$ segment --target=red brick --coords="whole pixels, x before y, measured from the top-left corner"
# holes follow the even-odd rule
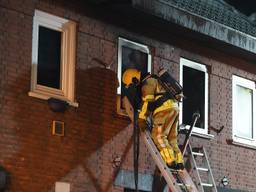
[[[206,47],[204,56],[183,50],[178,47],[154,40],[141,35],[136,34],[75,12],[61,1],[3,0],[0,4],[0,132],[0,162],[11,174],[10,192],[39,192],[54,191],[54,182],[64,180],[71,183],[72,192],[83,192],[103,191],[122,192],[122,188],[113,186],[113,178],[115,170],[112,166],[112,160],[116,155],[124,157],[121,168],[133,171],[133,158],[132,147],[129,143],[132,134],[132,130],[129,120],[116,114],[116,83],[118,37],[122,36],[132,40],[136,39],[150,47],[155,53],[153,60],[153,67],[156,72],[161,67],[167,68],[178,80],[179,76],[179,58],[183,57],[211,66],[209,98],[209,125],[218,128],[224,125],[224,130],[212,140],[197,138],[192,139],[193,145],[205,145],[208,151],[215,179],[217,183],[225,174],[231,179],[230,187],[252,191],[256,188],[255,180],[256,174],[250,170],[256,166],[254,159],[255,154],[254,150],[227,144],[225,140],[232,137],[232,89],[231,82],[232,74],[237,74],[256,81],[255,73],[247,72],[211,56],[211,52]],[[34,98],[28,96],[30,81],[33,13],[36,8],[62,17],[71,18],[78,22],[76,77],[76,97],[79,103],[79,108],[71,108],[63,114],[54,113],[50,111],[46,101]],[[155,166],[143,143],[141,143],[140,164],[140,173],[154,173]],[[65,122],[66,135],[62,138],[51,135],[51,124],[53,120],[60,120]],[[113,63],[110,70],[107,70],[96,62],[91,60],[97,58],[109,64]],[[235,63],[249,64],[241,59],[232,58]]]

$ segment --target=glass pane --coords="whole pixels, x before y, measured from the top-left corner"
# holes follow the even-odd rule
[[[123,46],[122,49],[122,74],[126,69],[130,68],[134,68],[142,72],[142,74],[144,74],[148,72],[147,70],[148,64],[148,54],[141,51],[137,50],[127,47]]]
[[[61,32],[60,32],[40,26],[39,29],[38,59],[37,78],[37,83],[45,86],[59,89],[61,88],[60,81],[60,72],[61,68],[60,64],[61,48]]]
[[[186,98],[183,101],[183,109],[182,113],[183,117],[183,123],[189,126],[192,122],[192,117],[193,113],[197,112],[200,113],[200,119],[196,122],[196,127],[204,129],[205,127],[205,73],[201,71],[185,66],[183,66],[183,84],[184,94]]]
[[[252,118],[253,114],[253,91],[250,89],[237,85],[236,88],[236,95],[237,95],[236,99],[237,113],[236,115],[237,119],[235,120],[237,129],[236,132],[238,136],[249,138],[253,139],[253,122]]]
[[[140,71],[142,75],[147,73],[148,71],[148,54],[141,51],[137,50],[127,47],[123,46],[122,49],[122,76],[126,69],[132,68],[136,69]],[[124,85],[122,81],[121,86],[121,97],[123,97]],[[122,105],[121,108],[123,108]]]

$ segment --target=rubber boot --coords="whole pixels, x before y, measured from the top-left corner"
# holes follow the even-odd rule
[[[178,152],[176,155],[176,160],[177,166],[176,164],[177,168],[177,169],[182,170],[184,169],[184,162],[183,157],[181,152]]]
[[[160,151],[160,153],[163,159],[169,168],[174,169],[176,168],[176,165],[174,153],[172,149],[167,147],[163,148]]]

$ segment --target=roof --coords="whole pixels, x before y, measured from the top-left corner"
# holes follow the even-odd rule
[[[133,7],[148,14],[156,16],[156,17],[166,21],[171,25],[172,23],[180,26],[184,28],[189,30],[190,35],[198,36],[200,39],[196,38],[200,41],[207,36],[216,40],[256,55],[256,28],[248,18],[244,15],[236,10],[230,5],[226,3],[222,0],[133,0]]]
[[[87,7],[86,13],[96,18],[104,20],[111,23],[141,34],[145,33],[152,38],[171,43],[177,43],[183,48],[188,49],[185,42],[178,42],[178,39],[188,39],[190,43],[195,43],[202,46],[206,46],[214,50],[218,50],[229,54],[238,56],[255,64],[256,52],[256,25],[244,14],[240,12],[225,1],[234,1],[232,0],[89,0],[92,6]],[[252,14],[254,9],[251,9],[249,13]],[[250,2],[256,4],[254,1],[248,0]],[[253,6],[249,2],[248,6]]]
[[[256,37],[256,26],[250,19],[250,17],[248,17],[242,13],[241,13],[234,7],[222,0],[162,0],[164,3],[164,1],[175,6],[183,9],[190,12],[201,16],[225,25],[237,30],[253,36]]]
[[[167,5],[171,5],[189,12],[200,16],[217,22],[221,24],[225,25],[242,32],[250,35],[256,37],[256,8],[250,8],[256,6],[255,0],[248,0],[244,3],[241,4],[240,0],[235,1],[233,0],[158,0],[158,1]],[[136,3],[136,0],[87,0],[90,2],[99,5],[104,5],[125,4],[131,4],[131,2]],[[252,14],[250,17],[245,15],[251,13],[255,9],[255,16]],[[238,2],[240,3],[238,7]],[[230,5],[233,4],[234,6]],[[245,14],[241,13],[244,12]]]

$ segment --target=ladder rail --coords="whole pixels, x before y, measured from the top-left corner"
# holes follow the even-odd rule
[[[158,150],[155,145],[151,139],[151,136],[148,130],[145,130],[145,131],[141,133],[145,142],[146,145],[154,160],[156,164],[160,170],[167,183],[168,186],[172,191],[177,192],[182,192],[182,191],[178,185],[176,181],[166,164],[161,157],[161,156]]]
[[[189,142],[188,146],[189,144],[189,154],[191,158],[190,158],[192,162],[193,171],[194,170],[195,170],[197,178],[199,182],[198,184],[197,182],[198,189],[200,192],[204,192],[203,186],[200,184],[202,183],[201,178],[199,172],[197,168],[197,164],[194,157],[191,145],[190,144]]]
[[[208,166],[208,171],[209,169],[208,173],[208,177],[210,181],[208,181],[212,183],[210,184],[212,184],[215,191],[216,192],[217,192],[217,189],[216,184],[214,180],[214,179],[210,165],[209,161],[208,156],[204,147],[203,146],[203,151],[205,158],[207,166]]]
[[[170,190],[174,192],[182,192],[181,187],[173,176],[173,174],[167,166],[165,162],[163,160],[160,153],[159,152],[151,138],[151,135],[149,131],[147,130],[145,130],[145,131],[141,133],[148,149],[156,164],[160,170],[160,171],[165,179]],[[192,180],[188,172],[187,172],[185,168],[184,170],[181,170],[177,171],[178,176],[181,180],[181,181],[185,186],[186,189],[189,184],[190,187],[188,191],[193,192],[198,192],[198,190],[196,186]]]
[[[183,156],[185,155],[186,149],[188,145],[190,137],[191,137],[193,129],[196,124],[197,120],[200,118],[200,114],[198,113],[194,113],[193,116],[193,120],[191,125],[190,126],[188,133],[186,135],[183,146],[182,145],[181,151]]]
[[[189,191],[192,192],[198,192],[198,190],[191,177],[187,171],[186,170],[185,168],[184,170],[180,171],[179,170],[179,175],[181,178],[183,182],[184,183],[190,185],[191,190]]]
[[[166,181],[169,188],[172,192],[182,192],[181,188],[174,177],[173,178],[173,174],[169,169],[166,164],[163,160],[159,152],[151,138],[151,134],[147,128],[144,132],[140,132],[148,149],[150,153],[156,164],[160,170]],[[181,181],[185,186],[187,189],[186,185],[190,185],[192,189],[193,190],[189,190],[189,192],[198,192],[198,191],[195,185],[185,168],[183,171],[179,171],[179,177],[181,177],[182,181]],[[135,117],[131,114],[133,114],[133,108],[128,98],[126,96],[124,100],[125,108],[128,114],[129,118],[133,121]],[[189,140],[189,137],[187,136],[186,140],[183,146],[183,150],[185,150]],[[150,122],[146,121],[148,129],[149,128],[150,129],[152,125]],[[192,126],[190,127],[192,132],[192,130],[194,125],[198,117],[200,116],[196,117]],[[191,131],[189,135],[190,137],[191,135]]]
[[[197,185],[200,192],[204,192],[205,191],[205,187],[210,187],[212,192],[217,192],[217,188],[214,179],[210,165],[207,153],[204,147],[203,147],[199,150],[203,152],[202,153],[197,152],[193,152],[193,150],[190,144],[189,145],[189,154],[191,158],[192,164],[192,166],[196,173],[196,176],[199,182]],[[194,156],[199,156],[203,158],[202,160],[203,166],[204,167],[198,167],[197,163]],[[207,183],[202,182],[201,176],[200,175],[200,171],[207,172]],[[208,191],[207,189],[206,191]]]

